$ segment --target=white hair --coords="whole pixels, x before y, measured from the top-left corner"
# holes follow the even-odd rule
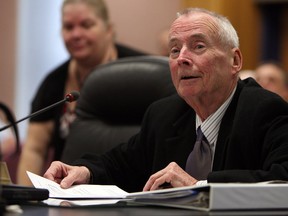
[[[223,45],[227,45],[234,48],[239,48],[239,38],[235,29],[229,20],[225,17],[221,15],[211,11],[201,8],[189,8],[177,13],[177,17],[179,17],[185,15],[189,15],[195,13],[204,13],[209,15],[215,18],[215,20],[217,23],[219,27],[218,35],[220,40]]]

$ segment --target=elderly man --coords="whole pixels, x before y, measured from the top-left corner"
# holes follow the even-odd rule
[[[141,131],[130,139],[127,143],[121,144],[102,156],[88,155],[78,160],[73,165],[68,165],[61,162],[53,162],[44,175],[47,178],[60,183],[61,187],[66,188],[74,184],[88,183],[97,184],[114,184],[129,192],[143,190],[153,190],[161,188],[164,183],[169,183],[171,187],[187,186],[209,182],[255,182],[278,179],[288,180],[288,105],[282,98],[265,90],[252,79],[240,80],[238,74],[242,65],[242,56],[240,51],[237,33],[231,24],[225,17],[203,9],[194,8],[183,11],[173,23],[169,34],[170,66],[172,79],[178,94],[156,102],[149,107],[143,121]]]

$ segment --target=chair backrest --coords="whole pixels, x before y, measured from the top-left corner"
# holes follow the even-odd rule
[[[77,117],[71,126],[68,138],[62,156],[62,161],[68,163],[80,157],[85,153],[92,153],[101,154],[120,143],[126,141],[133,135],[139,131],[142,119],[147,108],[151,103],[159,99],[177,93],[172,83],[170,73],[168,62],[168,57],[156,56],[140,56],[138,57],[131,57],[120,59],[98,67],[92,72],[86,80],[81,90],[79,99],[77,103],[76,110]]]

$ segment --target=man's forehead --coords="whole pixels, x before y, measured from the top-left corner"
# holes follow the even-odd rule
[[[205,39],[209,35],[213,37],[213,35],[215,36],[218,30],[217,24],[216,23],[212,16],[209,15],[204,13],[195,13],[188,15],[184,15],[175,20],[174,22],[171,26],[169,33],[169,37],[172,41],[174,37],[187,35],[187,37],[197,39]]]
[[[173,32],[182,31],[186,31],[195,29],[200,28],[206,28],[212,30],[213,32],[216,31],[217,27],[217,25],[215,19],[215,18],[208,14],[197,12],[186,15],[183,15],[178,18],[172,23],[169,34],[170,34]]]

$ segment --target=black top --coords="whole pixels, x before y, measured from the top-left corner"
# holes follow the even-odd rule
[[[65,95],[64,89],[65,85],[68,75],[68,68],[70,59],[65,62],[59,66],[47,75],[41,84],[37,91],[32,103],[31,113],[35,112],[41,109],[51,105],[63,99]],[[64,114],[67,112],[65,104],[55,107],[41,114],[30,119],[31,122],[43,122],[51,120],[55,121],[55,126],[50,145],[53,145],[54,149],[54,160],[60,160],[61,156],[64,146],[66,137],[67,137],[69,131],[66,130],[70,127],[65,126],[66,119],[63,119]],[[126,57],[135,56],[148,55],[144,53],[130,48],[119,44],[116,45],[118,56],[118,58],[122,58]]]

